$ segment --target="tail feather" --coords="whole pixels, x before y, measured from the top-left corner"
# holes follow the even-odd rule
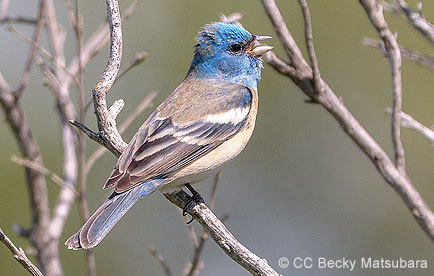
[[[86,249],[92,248],[99,244],[102,240],[114,226],[122,217],[140,198],[150,194],[161,187],[161,183],[153,181],[141,184],[129,190],[119,194],[114,192],[95,212],[78,231],[78,232],[69,238],[65,243],[69,249],[77,250],[81,248]]]

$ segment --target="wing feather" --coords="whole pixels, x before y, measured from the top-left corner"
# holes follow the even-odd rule
[[[135,135],[121,157],[104,187],[106,188],[115,186],[115,191],[119,193],[132,188],[142,182],[164,177],[169,174],[186,166],[214,149],[235,135],[248,124],[248,117],[251,101],[250,89],[246,87],[242,91],[238,86],[233,95],[217,95],[221,97],[232,97],[230,101],[219,100],[223,102],[228,102],[232,104],[225,107],[217,113],[207,113],[202,120],[179,120],[183,112],[190,112],[192,107],[187,110],[177,110],[173,111],[177,116],[160,117],[162,112],[160,106],[144,124]],[[240,95],[240,91],[249,95]],[[173,104],[173,100],[168,103]],[[169,108],[174,108],[167,104]]]

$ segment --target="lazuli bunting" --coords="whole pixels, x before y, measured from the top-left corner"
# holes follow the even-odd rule
[[[169,193],[198,182],[216,173],[243,150],[251,136],[254,128],[258,104],[257,84],[262,66],[262,55],[273,48],[266,45],[259,45],[258,41],[271,37],[265,36],[253,35],[241,27],[227,23],[210,23],[198,34],[192,62],[186,78],[175,90],[150,116],[138,130],[121,156],[103,188],[114,188],[114,192],[74,235],[65,242],[69,249],[92,248],[99,243],[126,212],[141,198],[159,189],[162,193]]]

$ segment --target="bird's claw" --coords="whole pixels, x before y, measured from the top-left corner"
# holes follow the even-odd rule
[[[204,199],[202,197],[190,184],[186,184],[187,189],[193,194],[185,205],[183,209],[183,216],[186,216],[188,212],[187,211],[187,210],[192,208],[198,204],[203,203],[204,203]],[[188,221],[187,224],[190,224],[194,219],[192,216],[191,220]]]

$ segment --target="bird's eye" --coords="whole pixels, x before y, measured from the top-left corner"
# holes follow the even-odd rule
[[[234,53],[238,53],[242,50],[242,46],[238,43],[237,43],[230,45],[230,51]]]

